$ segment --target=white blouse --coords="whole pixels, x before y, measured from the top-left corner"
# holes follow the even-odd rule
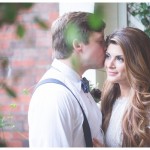
[[[122,120],[124,113],[126,109],[125,109],[128,103],[128,98],[126,97],[122,97],[124,98],[118,98],[115,102],[113,106],[112,113],[110,120],[105,136],[105,142],[106,146],[111,147],[121,147],[122,143],[122,135],[121,137],[122,130],[121,128],[122,124]]]

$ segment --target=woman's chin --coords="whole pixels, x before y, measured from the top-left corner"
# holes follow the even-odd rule
[[[117,80],[111,78],[107,78],[107,81],[114,83],[117,83]]]

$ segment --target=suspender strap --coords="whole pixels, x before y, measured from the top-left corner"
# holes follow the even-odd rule
[[[84,117],[83,126],[82,124],[84,135],[86,146],[87,147],[93,147],[91,133],[88,121],[83,109],[77,98],[73,92],[62,82],[56,79],[50,78],[51,79],[46,79],[42,81],[37,84],[36,88],[43,84],[50,83],[60,84],[61,85],[67,88],[73,95],[76,99],[82,111]]]

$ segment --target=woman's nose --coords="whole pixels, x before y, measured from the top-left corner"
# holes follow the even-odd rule
[[[110,59],[108,63],[108,67],[111,68],[115,68],[115,60],[114,59]]]

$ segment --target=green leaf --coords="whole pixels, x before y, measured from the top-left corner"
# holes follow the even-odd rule
[[[148,8],[146,3],[140,3],[142,8],[144,9],[144,10]]]
[[[34,3],[22,3],[19,5],[23,5],[21,6],[26,9],[30,8],[33,4]]]
[[[14,4],[4,4],[3,7],[3,21],[7,23],[11,23],[9,24],[14,23],[15,20],[18,12],[18,10]]]
[[[17,32],[16,30],[17,35],[21,38],[23,37],[25,33],[25,29],[23,25],[19,24],[17,27]]]
[[[144,31],[150,38],[150,28],[146,28],[148,29],[144,30]]]
[[[4,118],[2,114],[0,114],[0,128],[3,128],[4,126],[3,118]]]
[[[6,141],[0,138],[0,147],[7,147]]]
[[[29,90],[27,89],[23,89],[23,94],[28,95],[29,94]]]
[[[96,14],[93,15],[90,15],[88,19],[89,26],[93,29],[95,30],[99,29],[100,26],[102,26],[102,20],[98,19],[102,17]]]
[[[7,24],[14,24],[16,21],[16,19],[18,15],[20,10],[28,9],[34,4],[30,3],[1,3],[0,6],[0,26],[6,23]]]
[[[13,103],[14,104],[10,104],[11,109],[12,108],[16,108],[17,105]]]
[[[16,98],[17,96],[16,92],[11,88],[6,85],[3,86],[3,87],[7,93],[10,97]]]
[[[46,23],[37,17],[34,18],[34,19],[37,24],[42,28],[44,29],[48,29],[48,27]]]
[[[147,18],[143,18],[142,20],[141,18],[141,21],[144,26],[148,26],[150,23]]]

